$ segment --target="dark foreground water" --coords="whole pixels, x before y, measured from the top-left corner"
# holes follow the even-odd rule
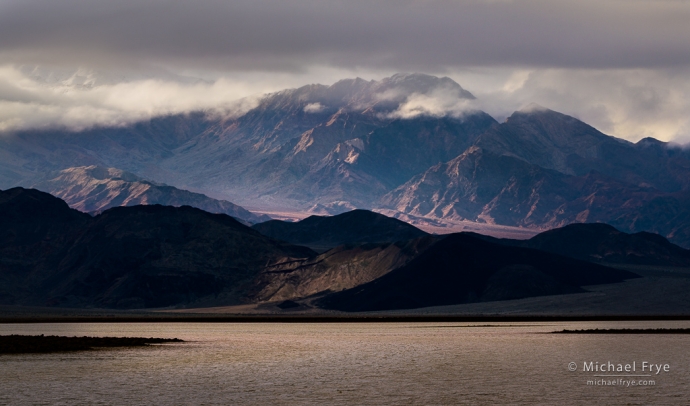
[[[176,323],[164,324],[60,324],[0,325],[0,334],[38,334],[182,338],[189,342],[140,348],[109,349],[75,353],[0,355],[0,404],[55,405],[216,405],[344,404],[363,405],[537,404],[550,405],[592,404],[663,405],[687,404],[690,398],[690,335],[563,335],[543,334],[554,330],[592,328],[688,328],[690,322],[572,322],[566,323],[487,323],[248,324]],[[583,371],[591,365],[605,365],[605,371]]]

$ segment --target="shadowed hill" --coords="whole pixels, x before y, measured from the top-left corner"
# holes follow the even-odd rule
[[[526,297],[581,292],[581,286],[617,282],[638,276],[631,273],[532,249],[497,245],[466,234],[452,234],[432,246],[407,264],[373,281],[351,289],[329,295],[317,302],[323,308],[347,311],[368,311],[417,308],[487,301],[515,299]]]
[[[188,206],[176,207],[155,205],[112,208],[93,218],[70,208],[62,201],[48,194],[32,190],[15,189],[0,193],[0,212],[3,218],[2,279],[3,303],[10,304],[55,305],[79,307],[88,306],[126,308],[158,307],[188,303],[200,300],[221,300],[225,303],[238,303],[244,301],[246,289],[265,265],[316,255],[309,248],[292,246],[269,238],[223,214],[212,214]],[[18,238],[25,234],[32,238]]]
[[[259,277],[256,285],[259,291],[251,296],[258,301],[271,301],[302,298],[325,292],[335,292],[351,288],[371,281],[384,275],[392,270],[403,266],[437,241],[440,237],[426,236],[417,239],[388,243],[353,245],[342,245],[312,258],[266,267]]]
[[[63,201],[43,192],[18,188],[0,191],[0,304],[13,304],[16,298],[25,297],[31,293],[31,287],[24,282],[35,277],[33,275],[51,271],[51,266],[61,259],[71,242],[76,238],[78,234],[92,219],[89,215],[72,209]]]
[[[630,234],[622,232],[607,224],[594,223],[592,224],[573,224],[557,229],[546,231],[526,241],[516,241],[516,245],[532,248],[590,261],[626,264],[653,265],[690,266],[690,251],[671,243],[661,235],[645,232]]]
[[[294,223],[274,220],[254,225],[252,228],[267,236],[295,244],[308,246],[317,250],[326,250],[344,244],[367,243],[389,243],[422,237],[428,234],[402,221],[373,212],[365,210],[354,210],[349,212],[333,216],[311,216],[305,219]]]

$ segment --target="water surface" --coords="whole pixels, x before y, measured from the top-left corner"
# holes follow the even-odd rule
[[[394,323],[290,324],[174,323],[12,324],[0,325],[0,334],[50,334],[74,336],[133,336],[181,338],[187,343],[69,353],[15,355],[0,356],[0,404],[62,405],[179,404],[211,405],[222,404],[353,404],[357,405],[540,404],[683,404],[690,398],[690,357],[687,350],[690,339],[689,335],[553,335],[546,332],[565,329],[600,328],[689,328],[690,322],[660,322],[472,323]],[[649,377],[635,377],[649,382],[644,386],[598,386],[586,384],[595,373],[582,371],[583,362],[636,363],[639,370],[642,361],[669,365],[671,371]],[[573,361],[578,369],[572,373],[567,367]]]

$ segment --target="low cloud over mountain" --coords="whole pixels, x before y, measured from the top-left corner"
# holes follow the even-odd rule
[[[449,77],[465,86],[484,103],[476,107],[501,120],[525,104],[535,102],[582,119],[609,134],[635,141],[650,136],[666,141],[690,142],[690,86],[689,3],[672,0],[650,1],[500,1],[476,0],[459,2],[425,1],[330,2],[261,0],[249,2],[192,1],[108,2],[12,0],[0,3],[0,131],[65,126],[74,129],[102,125],[122,125],[159,115],[220,108],[234,112],[245,111],[246,101],[236,107],[237,100],[312,83],[331,84],[344,77],[384,78],[400,71],[420,72]],[[397,117],[408,117],[423,112],[437,115],[439,110],[465,111],[465,104],[437,96],[433,102],[419,95],[397,112]]]
[[[481,110],[463,108],[481,100],[449,78],[420,74],[397,74],[378,81],[345,78],[331,85],[309,85],[272,93],[258,100],[257,105],[238,117],[215,116],[202,112],[164,116],[122,127],[101,127],[83,131],[51,130],[15,132],[0,139],[0,187],[31,186],[45,180],[45,173],[83,166],[116,168],[182,189],[198,191],[254,209],[337,214],[355,208],[388,210],[403,217],[425,218],[435,223],[466,221],[543,230],[576,222],[607,222],[629,232],[654,231],[679,244],[690,245],[686,204],[690,175],[690,150],[649,137],[634,143],[605,134],[577,118],[534,104],[525,106],[500,123]]]

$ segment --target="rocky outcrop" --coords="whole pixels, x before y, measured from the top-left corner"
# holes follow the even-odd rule
[[[410,240],[386,244],[343,245],[308,259],[266,267],[256,283],[257,292],[251,295],[254,300],[262,302],[289,299],[301,299],[316,295],[323,295],[352,288],[374,280],[406,264],[437,241],[437,237],[428,236]]]

